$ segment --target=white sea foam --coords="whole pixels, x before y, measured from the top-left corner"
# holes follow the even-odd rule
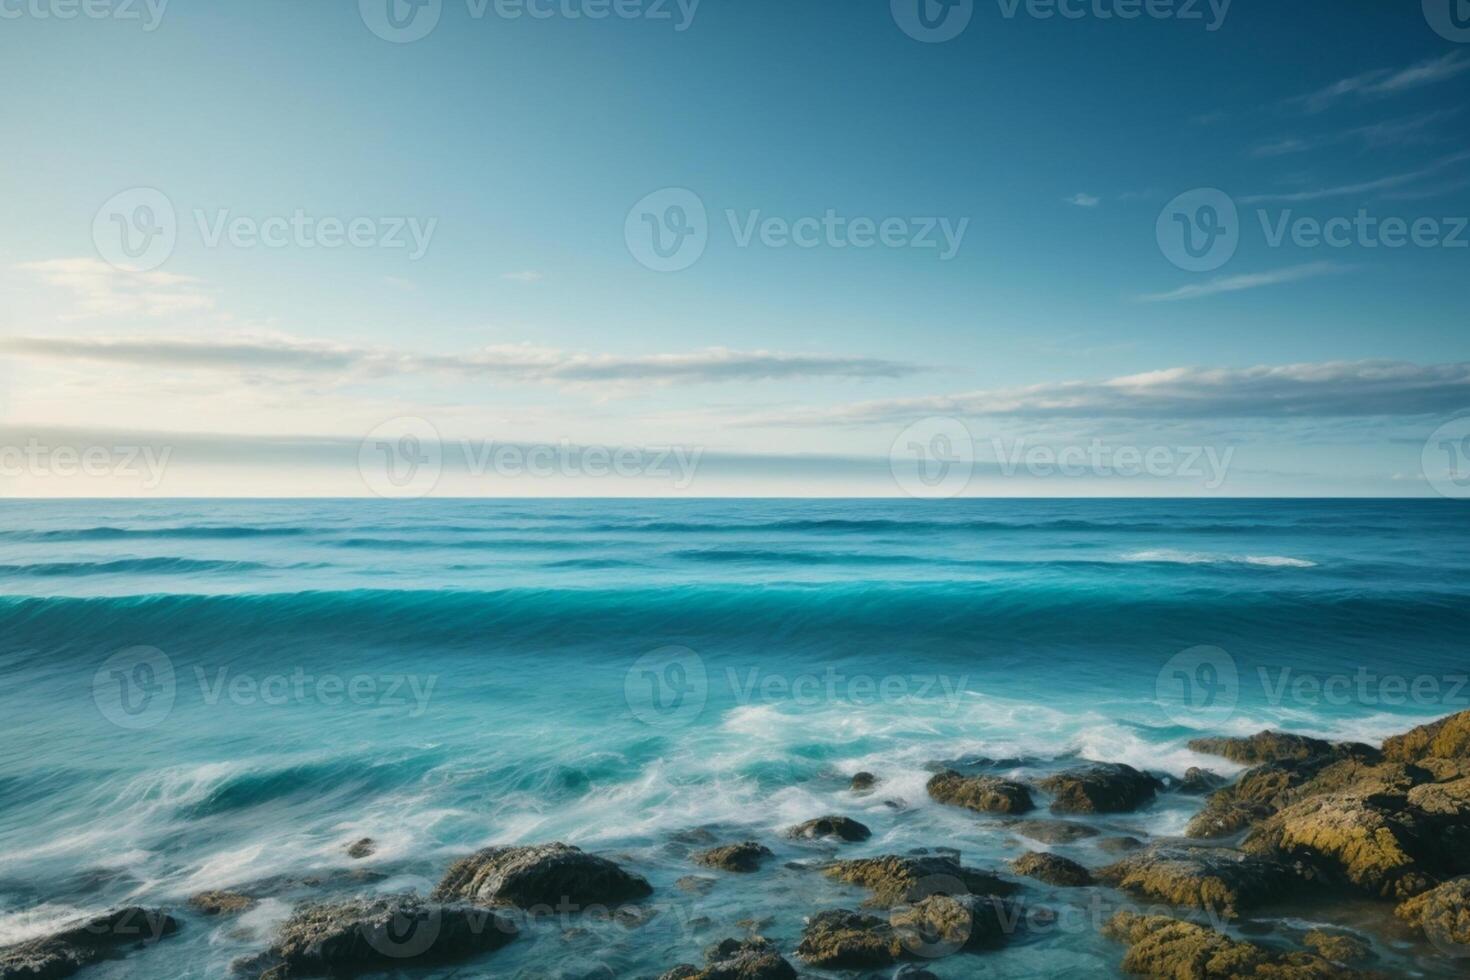
[[[1278,556],[1232,555],[1182,551],[1170,549],[1154,549],[1127,553],[1122,556],[1122,560],[1130,562],[1189,564],[1241,564],[1270,567],[1312,568],[1318,564],[1307,559],[1288,556]]]

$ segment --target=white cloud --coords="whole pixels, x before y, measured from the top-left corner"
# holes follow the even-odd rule
[[[1266,203],[1300,203],[1346,196],[1358,196],[1396,189],[1419,182],[1457,164],[1470,160],[1470,150],[1440,158],[1422,169],[1354,184],[1332,186],[1303,191],[1257,194],[1240,198],[1240,202],[1245,204]]]
[[[76,308],[64,318],[79,319],[107,316],[132,316],[161,317],[212,310],[214,299],[204,293],[198,280],[187,276],[160,271],[141,272],[120,270],[96,258],[64,258],[21,263],[16,268],[35,276],[48,285],[68,290],[76,296]]]
[[[1470,59],[1463,58],[1460,51],[1452,51],[1442,57],[1430,59],[1399,70],[1380,69],[1343,79],[1317,91],[1288,100],[1288,104],[1301,106],[1309,112],[1321,112],[1348,96],[1385,96],[1452,78],[1470,69]]]
[[[525,270],[521,271],[513,271],[502,274],[501,278],[506,280],[529,283],[539,281],[545,278],[544,273],[536,270]]]
[[[1085,208],[1094,208],[1100,205],[1101,201],[1099,197],[1082,192],[1077,193],[1064,199],[1066,203],[1069,203],[1075,206]]]
[[[1255,289],[1313,278],[1345,271],[1347,267],[1330,262],[1318,262],[1295,266],[1269,272],[1217,277],[1202,283],[1187,285],[1171,291],[1140,296],[1140,300],[1146,302],[1168,302],[1202,298],[1214,295]]]

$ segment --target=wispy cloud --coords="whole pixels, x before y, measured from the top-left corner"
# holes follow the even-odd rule
[[[1064,199],[1065,202],[1081,208],[1095,208],[1099,206],[1102,200],[1099,197],[1083,192],[1079,192]]]
[[[1287,100],[1288,105],[1301,107],[1309,112],[1321,112],[1347,97],[1364,97],[1385,96],[1450,79],[1470,69],[1470,60],[1456,50],[1438,58],[1434,58],[1400,69],[1380,69],[1343,79],[1316,91]]]
[[[76,308],[65,318],[78,319],[108,316],[132,316],[159,317],[207,311],[214,307],[213,298],[205,293],[201,283],[192,277],[160,271],[137,272],[120,270],[98,259],[85,257],[56,259],[19,263],[17,269],[35,276],[48,285],[70,291],[76,297]]]
[[[744,419],[748,426],[815,426],[835,424],[875,424],[907,421],[932,415],[1055,418],[1207,419],[1414,416],[1448,413],[1470,406],[1470,362],[1430,365],[1385,361],[1339,361],[1231,368],[1180,367],[1096,381],[1073,381],[947,395],[873,401],[825,409],[816,409]]]
[[[717,347],[693,352],[636,356],[579,353],[528,345],[500,345],[460,354],[423,354],[285,337],[255,337],[207,340],[164,338],[75,338],[19,337],[0,339],[0,354],[57,361],[87,361],[155,368],[250,372],[277,371],[300,373],[376,376],[416,373],[442,373],[533,382],[588,383],[709,383],[826,377],[847,378],[899,378],[926,370],[910,363],[857,356],[733,350]]]
[[[1268,272],[1217,277],[1202,283],[1191,284],[1168,292],[1143,295],[1137,298],[1145,302],[1167,302],[1187,300],[1278,285],[1337,273],[1345,271],[1349,267],[1326,261],[1295,266]]]
[[[501,278],[507,280],[526,283],[530,283],[539,281],[545,278],[544,273],[536,270],[524,270],[503,273]]]
[[[1442,158],[1420,169],[1362,182],[1291,192],[1265,193],[1242,197],[1240,201],[1247,204],[1264,203],[1300,203],[1346,196],[1357,196],[1402,188],[1434,176],[1451,167],[1470,159],[1470,151],[1463,151]]]
[[[1260,160],[1301,153],[1325,147],[1358,142],[1369,148],[1411,144],[1423,144],[1443,141],[1443,136],[1429,132],[1434,124],[1457,115],[1460,111],[1457,107],[1423,112],[1415,115],[1382,121],[1323,135],[1285,137],[1258,144],[1248,151],[1249,156]]]

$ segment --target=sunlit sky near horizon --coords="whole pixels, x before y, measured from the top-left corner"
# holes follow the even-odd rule
[[[1452,483],[1470,393],[1470,34],[1434,1],[1131,4],[1126,0],[1048,3],[915,0],[607,0],[111,3],[66,20],[59,0],[0,4],[0,70],[13,96],[0,109],[7,159],[0,257],[0,496],[564,495],[1407,495],[1470,494]],[[395,477],[393,453],[422,453],[435,479]]]

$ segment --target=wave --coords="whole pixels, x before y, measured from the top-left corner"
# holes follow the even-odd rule
[[[1169,549],[1156,549],[1129,553],[1123,556],[1124,561],[1144,563],[1182,564],[1193,565],[1240,564],[1267,567],[1281,567],[1308,568],[1317,567],[1317,563],[1307,559],[1284,556],[1245,556],[1213,554],[1196,552],[1185,552]]]
[[[25,541],[90,541],[147,538],[190,539],[219,539],[298,536],[314,533],[316,529],[300,526],[190,525],[173,527],[135,527],[100,526],[62,529],[31,529],[0,532],[0,537],[10,540]]]
[[[288,565],[275,565],[251,561],[205,560],[176,557],[151,557],[92,562],[53,562],[22,564],[0,564],[0,575],[49,577],[54,576],[62,577],[105,574],[149,573],[154,574],[191,574],[209,572],[241,572],[271,569],[297,570],[322,566],[305,563],[295,563]]]

